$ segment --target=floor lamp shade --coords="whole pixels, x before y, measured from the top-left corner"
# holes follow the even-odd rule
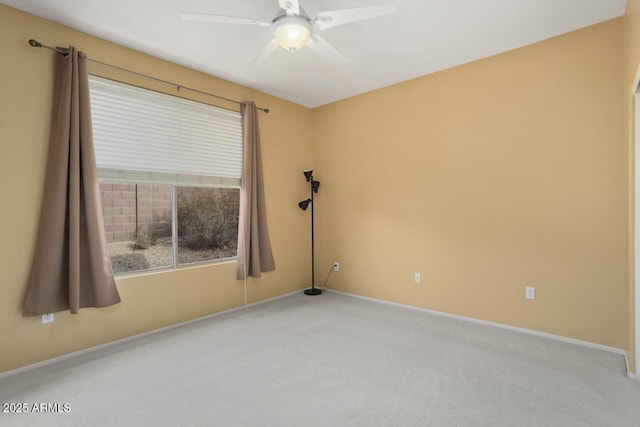
[[[306,211],[308,207],[312,201],[311,199],[307,199],[307,200],[302,201],[298,204],[300,208],[304,211]]]

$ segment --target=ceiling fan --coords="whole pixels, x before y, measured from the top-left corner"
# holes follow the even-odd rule
[[[341,25],[395,13],[397,10],[395,5],[387,4],[331,11],[320,12],[312,19],[299,4],[299,0],[278,0],[279,9],[272,21],[262,21],[250,18],[200,13],[182,12],[182,20],[209,22],[227,24],[240,24],[270,27],[275,39],[267,44],[251,62],[252,65],[262,62],[280,46],[289,51],[293,52],[306,46],[314,50],[336,63],[341,64],[348,62],[346,58],[317,33],[321,31]]]

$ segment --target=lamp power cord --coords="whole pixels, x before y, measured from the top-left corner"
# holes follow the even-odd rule
[[[327,283],[333,271],[335,271],[334,266],[334,264],[332,264],[330,268],[324,281],[320,287],[320,289],[324,291],[327,287]]]

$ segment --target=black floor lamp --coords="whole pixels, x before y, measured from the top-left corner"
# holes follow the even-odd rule
[[[322,293],[322,290],[315,288],[315,280],[314,257],[314,203],[313,205],[314,197],[314,193],[317,193],[321,182],[313,180],[313,170],[309,169],[303,171],[305,177],[307,182],[310,182],[311,193],[311,197],[306,200],[299,202],[299,206],[302,210],[306,210],[311,203],[311,237],[312,271],[312,287],[303,291],[307,295],[318,295]]]

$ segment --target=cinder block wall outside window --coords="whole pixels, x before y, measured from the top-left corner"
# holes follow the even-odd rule
[[[147,230],[162,234],[170,234],[171,214],[171,189],[170,185],[142,184],[100,183],[100,192],[104,215],[104,219],[107,242],[132,241],[136,239],[138,231]]]

